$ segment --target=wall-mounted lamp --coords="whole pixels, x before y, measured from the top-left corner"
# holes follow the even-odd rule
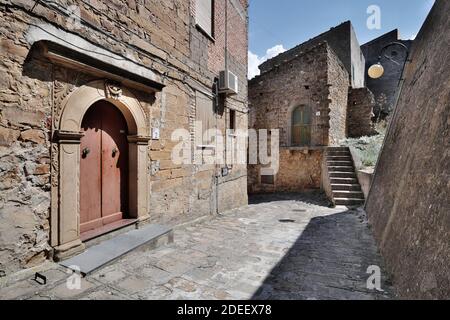
[[[377,79],[382,77],[384,73],[384,68],[379,61],[378,63],[373,65],[369,68],[368,73],[369,77],[373,79]]]
[[[407,46],[402,43],[398,42],[392,42],[382,48],[380,55],[378,59],[378,63],[377,63],[373,65],[368,69],[368,73],[369,77],[373,79],[377,79],[381,78],[384,74],[385,70],[382,64],[381,63],[382,58],[384,57],[393,62],[397,64],[399,64],[398,62],[392,59],[392,57],[387,55],[386,52],[387,49],[392,46],[399,46],[405,49],[406,51],[407,56],[404,62],[403,68],[404,69],[407,60],[409,56],[409,50]],[[403,74],[403,69],[402,71]]]

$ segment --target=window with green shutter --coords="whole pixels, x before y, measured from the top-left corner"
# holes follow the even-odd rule
[[[311,108],[308,106],[298,106],[293,110],[292,115],[291,141],[293,146],[309,146],[311,142],[311,122],[312,124]]]

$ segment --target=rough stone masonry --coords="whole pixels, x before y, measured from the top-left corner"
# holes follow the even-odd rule
[[[392,273],[394,282],[401,297],[408,299],[450,299],[450,218],[449,187],[450,175],[449,168],[450,70],[448,51],[450,20],[450,2],[438,0],[433,8],[414,42],[411,55],[404,74],[405,80],[380,157],[366,205],[366,210],[382,255],[385,259],[387,270]]]
[[[212,115],[218,129],[225,130],[229,124],[230,110],[236,110],[235,128],[247,129],[247,0],[229,1],[228,40],[225,44],[224,1],[216,1],[212,19],[214,35],[207,35],[196,23],[195,1],[175,0],[141,0],[44,1],[0,0],[0,9],[0,160],[0,272],[7,275],[52,258],[56,248],[72,250],[73,243],[63,244],[65,235],[59,228],[68,221],[62,219],[58,212],[61,201],[58,197],[76,195],[77,187],[61,192],[61,134],[57,135],[65,101],[81,89],[108,77],[51,61],[43,56],[38,35],[56,39],[50,32],[76,38],[78,43],[87,43],[91,50],[84,53],[103,52],[103,62],[109,60],[135,66],[124,71],[134,73],[144,70],[154,75],[153,81],[159,81],[163,87],[162,91],[153,93],[121,83],[123,91],[116,90],[117,98],[126,91],[140,105],[144,113],[146,131],[150,136],[155,130],[160,134],[145,142],[138,140],[137,144],[148,143],[146,164],[138,169],[148,188],[148,194],[139,196],[149,210],[147,222],[175,225],[247,204],[246,185],[246,166],[230,166],[228,176],[220,176],[221,167],[198,165],[175,165],[171,159],[172,150],[178,142],[170,140],[174,129],[184,128],[194,135],[194,121],[199,117],[197,97],[203,94],[213,106],[213,85],[221,70],[225,70],[225,45],[227,49],[228,66],[239,79],[239,94],[226,99]],[[77,137],[65,134],[66,142]]]

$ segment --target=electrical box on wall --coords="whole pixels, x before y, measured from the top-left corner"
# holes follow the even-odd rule
[[[152,140],[159,140],[160,138],[160,129],[158,128],[152,128]]]
[[[230,71],[229,70],[225,70],[220,72],[219,77],[219,91],[220,93],[224,93],[230,95],[238,94],[238,77]]]
[[[227,167],[223,167],[222,170],[222,177],[225,177],[229,175],[229,168]]]

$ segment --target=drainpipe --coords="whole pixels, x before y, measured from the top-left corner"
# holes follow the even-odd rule
[[[214,102],[215,106],[214,110],[215,114],[215,122],[216,132],[217,130],[218,126],[218,122],[219,100],[219,85],[217,77],[214,81]],[[215,187],[216,207],[216,214],[219,215],[219,170],[220,172],[219,164],[216,163],[215,168],[214,178],[215,182]],[[217,136],[215,140],[216,147],[215,151],[216,155],[216,162],[217,160],[217,155],[218,145]]]
[[[225,71],[228,72],[228,1],[230,0],[225,0],[225,32],[224,37],[225,37],[224,41],[225,67]],[[216,173],[215,177],[216,189],[216,214],[220,216],[219,207],[219,180],[221,173],[222,168],[220,164],[216,164]],[[216,78],[215,85],[215,99],[216,103],[215,107],[216,115],[216,131],[218,128],[218,122],[219,102],[220,98],[218,81]],[[217,138],[216,140],[216,154],[218,149]],[[226,96],[224,99],[224,110],[226,105]],[[225,131],[226,129],[226,122],[225,124]],[[226,119],[226,115],[224,118]],[[226,131],[225,134],[226,137]]]
[[[225,0],[225,70],[228,71],[228,32],[228,0]]]

